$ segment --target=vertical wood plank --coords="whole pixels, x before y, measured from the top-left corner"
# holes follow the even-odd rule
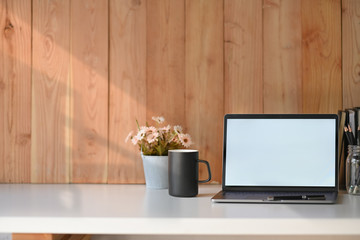
[[[264,91],[264,113],[302,113],[302,87],[301,36],[301,0],[286,1],[276,0],[265,0],[264,3]]]
[[[354,0],[342,0],[342,41],[343,49],[342,47],[343,59],[343,109],[355,107],[360,106],[360,1]]]
[[[185,120],[185,50],[185,4],[184,0],[179,0],[175,1],[169,0],[148,0],[147,3],[147,120],[150,121],[152,116],[164,116],[167,123],[174,125],[183,125]]]
[[[62,0],[49,1],[37,0],[33,0],[33,52],[32,57],[33,61],[32,88],[32,152],[32,183],[65,183],[69,182],[69,168],[68,137],[69,99],[67,93],[69,85],[69,79],[70,59],[69,55],[70,47],[70,2]]]
[[[223,1],[217,0],[186,0],[186,32],[185,36],[186,40],[186,93],[186,125],[195,143],[195,148],[200,150],[200,157],[209,161],[213,171],[213,181],[220,181],[221,177],[222,147],[221,149],[222,137],[222,128],[224,108],[223,93],[224,86],[223,83],[223,24]],[[207,174],[201,171],[200,178],[205,178]]]
[[[262,16],[263,8],[262,0],[246,1],[248,0],[225,0],[224,5],[224,44],[225,50],[224,54],[225,68],[225,82],[224,86],[225,96],[225,113],[263,113],[263,96],[262,47]]]
[[[52,234],[31,234],[15,233],[17,234],[12,234],[12,240],[53,240],[53,238]]]
[[[303,80],[303,113],[335,113],[342,108],[341,57],[341,4],[339,0],[303,0],[301,8],[302,22],[302,58]]]
[[[15,183],[30,182],[31,146],[31,23],[31,0],[0,0],[0,26],[1,31],[0,42],[0,170],[0,182],[10,182]]]
[[[105,183],[107,179],[108,147],[108,0],[73,0],[71,3],[71,47],[72,51],[71,60],[72,82],[72,139],[72,182],[80,183],[84,182],[89,183]]]
[[[108,183],[144,183],[144,175],[142,166],[142,162],[138,148],[133,146],[131,142],[124,143],[125,138],[131,130],[136,130],[136,119],[141,123],[145,123],[146,113],[146,1],[126,1],[110,0],[110,85],[109,126],[109,172]]]
[[[12,240],[89,240],[91,239],[91,235],[77,234],[25,234],[15,233],[17,234],[12,234]]]
[[[53,234],[52,236],[52,240],[91,240],[92,236],[91,235],[79,234]]]

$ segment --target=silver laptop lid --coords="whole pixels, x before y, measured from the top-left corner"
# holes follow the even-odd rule
[[[223,190],[257,190],[262,191],[266,190],[277,191],[281,190],[318,191],[337,191],[338,186],[337,165],[337,115],[333,114],[227,114],[224,120],[223,172]]]

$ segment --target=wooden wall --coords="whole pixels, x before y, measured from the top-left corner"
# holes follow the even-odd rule
[[[141,159],[138,151],[132,144],[123,142],[129,131],[136,128],[135,118],[142,124],[153,116],[164,116],[170,125],[181,124],[190,133],[202,159],[209,159],[213,172],[213,181],[221,182],[222,140],[222,121],[224,113],[336,113],[340,109],[360,105],[360,0],[129,0],[0,0],[0,182],[7,183],[144,183]]]

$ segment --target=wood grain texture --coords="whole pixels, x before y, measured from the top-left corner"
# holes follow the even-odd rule
[[[185,43],[185,0],[179,0],[175,1],[171,0],[147,0],[147,7],[147,77],[147,121],[151,122],[152,116],[164,116],[167,123],[173,125],[184,125],[185,119]]]
[[[195,143],[192,147],[200,150],[200,157],[210,161],[215,181],[220,181],[223,113],[336,113],[340,109],[360,105],[359,35],[360,5],[356,0],[180,0],[0,0],[0,113],[0,182],[23,182],[140,183],[144,182],[142,162],[138,149],[130,143],[123,142],[130,130],[136,130],[135,118],[143,125],[152,115],[163,115],[170,124],[182,124],[191,135]],[[201,168],[200,178],[206,178],[206,168]],[[343,53],[343,72],[341,67]]]
[[[16,233],[18,234],[12,234],[12,240],[89,240],[91,239],[91,235],[75,234],[22,234]]]
[[[70,0],[64,0],[46,1],[40,0],[33,0],[33,52],[32,57],[33,61],[32,82],[32,162],[31,166],[33,183],[69,183],[69,148],[68,144],[69,130],[68,122],[69,118],[69,97],[67,93],[69,89],[70,51]]]
[[[53,235],[51,234],[27,234],[15,233],[17,234],[12,234],[12,240],[53,240]]]
[[[303,81],[303,113],[336,113],[342,106],[341,58],[341,4],[339,0],[303,0],[301,8],[302,26],[302,59]]]
[[[264,3],[264,58],[264,113],[302,113],[302,78],[301,45],[301,0],[288,1],[274,0],[265,0]]]
[[[22,183],[30,182],[31,146],[31,23],[31,0],[0,0],[0,24],[1,28],[0,45],[0,170],[0,182]]]
[[[221,177],[222,151],[222,127],[224,110],[223,81],[224,72],[223,67],[223,1],[217,0],[186,0],[186,7],[186,85],[185,92],[186,100],[186,125],[195,143],[194,148],[200,150],[200,158],[208,160],[213,170],[213,181],[220,181]],[[200,178],[204,179],[207,174],[203,168],[200,172]]]
[[[125,143],[125,139],[130,131],[138,129],[135,122],[136,118],[140,124],[145,124],[146,116],[146,1],[133,1],[129,0],[123,1],[111,0],[110,5],[110,87],[109,122],[109,164],[108,183],[144,183],[144,174],[139,149],[130,142]]]
[[[71,45],[72,53],[71,57],[72,95],[72,112],[71,127],[72,143],[71,147],[72,153],[71,178],[71,182],[106,183],[107,179],[108,149],[108,0],[72,0],[71,5]]]
[[[52,236],[52,240],[91,240],[91,235],[87,234],[88,235],[82,234],[53,234]]]
[[[224,89],[225,113],[263,113],[263,79],[262,68],[263,62],[262,57],[263,53],[262,48],[263,41],[262,40],[262,14],[263,10],[262,5],[262,0],[246,1],[248,0],[224,0],[224,43],[225,51],[224,53],[225,69]]]
[[[342,0],[342,42],[343,69],[342,73],[343,79],[343,109],[355,107],[360,106],[360,1],[356,0]]]

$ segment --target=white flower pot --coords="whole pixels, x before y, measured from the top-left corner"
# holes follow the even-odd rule
[[[168,187],[168,156],[156,156],[142,155],[144,170],[145,175],[146,187],[152,189],[167,189]]]

